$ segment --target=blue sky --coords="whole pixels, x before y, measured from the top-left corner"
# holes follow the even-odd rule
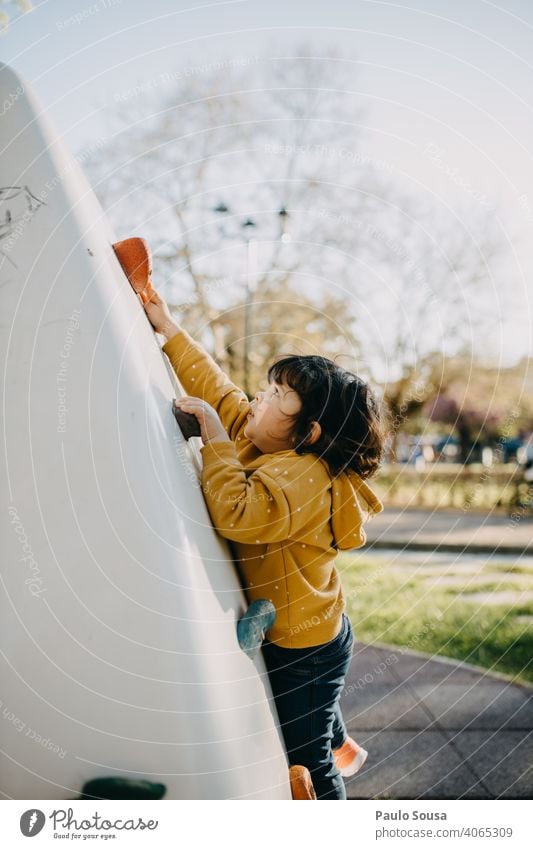
[[[284,0],[236,0],[214,3],[125,0],[43,0],[30,14],[20,15],[15,3],[3,3],[0,8],[13,16],[9,29],[0,36],[0,55],[30,82],[74,152],[84,149],[102,133],[102,107],[111,100],[114,93],[165,71],[235,55],[244,56],[311,43],[317,54],[333,45],[358,62],[358,95],[368,108],[364,146],[372,156],[386,158],[407,187],[421,183],[451,204],[461,204],[468,193],[486,196],[488,203],[501,210],[517,260],[508,274],[524,304],[521,325],[507,331],[508,355],[532,350],[531,321],[533,246],[533,63],[531,52],[533,29],[533,4],[525,0],[494,3],[483,0],[410,0],[406,3],[377,0]],[[432,157],[424,154],[430,144],[440,152]]]

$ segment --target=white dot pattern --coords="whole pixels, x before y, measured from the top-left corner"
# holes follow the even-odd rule
[[[289,470],[277,467],[273,471],[277,473],[281,472],[286,477]],[[330,491],[332,496],[339,497],[342,493],[337,489],[332,488]],[[326,497],[324,497],[327,493],[321,495],[320,505],[323,505],[328,502]],[[288,605],[290,602],[290,594],[287,589],[285,593]],[[352,503],[355,509],[358,507],[358,501],[353,499]],[[280,592],[280,585],[276,583],[274,588],[276,592]],[[308,477],[309,484],[313,484],[316,480],[312,477]],[[354,539],[358,538],[358,532],[354,530],[352,536]],[[320,539],[320,533],[315,533],[314,537],[315,541]],[[316,599],[320,596],[319,592],[314,591],[313,595]],[[299,513],[302,512],[302,507],[299,506],[294,509]],[[265,509],[268,514],[272,513],[272,509],[269,507]],[[255,540],[256,545],[261,545],[262,543],[260,539]],[[303,549],[307,547],[306,543],[300,543],[301,548]],[[261,554],[259,559],[264,560],[267,554]],[[302,604],[300,611],[304,612],[306,608]],[[254,582],[250,581],[249,586],[254,588]],[[231,509],[235,510],[238,505],[234,504]],[[281,485],[284,486],[287,482],[283,481],[283,484],[280,480]],[[232,522],[230,527],[234,527],[236,523]],[[236,439],[241,440],[240,434]],[[272,501],[272,497],[270,497],[269,501]],[[268,599],[272,604],[272,599]]]

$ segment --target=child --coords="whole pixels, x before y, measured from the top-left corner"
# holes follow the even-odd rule
[[[366,755],[348,735],[338,705],[354,642],[335,558],[338,549],[355,549],[365,544],[363,503],[372,514],[384,508],[365,480],[377,471],[383,453],[383,438],[377,404],[366,383],[322,356],[286,356],[268,369],[269,389],[257,392],[252,404],[197,341],[173,321],[165,302],[156,291],[143,306],[155,330],[166,338],[163,348],[188,395],[175,403],[198,418],[202,440],[202,488],[212,521],[220,535],[232,541],[249,600],[269,598],[278,614],[264,641],[262,648],[291,766],[302,765],[310,771],[317,799],[347,799],[341,775],[353,775]]]

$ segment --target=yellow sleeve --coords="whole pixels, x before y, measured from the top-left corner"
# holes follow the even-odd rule
[[[246,423],[246,418],[250,408],[250,404],[245,393],[235,385],[200,343],[196,342],[185,329],[181,330],[163,345],[163,350],[168,357],[173,368],[186,393],[201,398],[212,406],[217,412],[227,433],[231,439],[236,439],[237,435]]]
[[[221,536],[237,542],[258,544],[281,541],[295,537],[310,520],[309,514],[300,507],[298,490],[286,486],[283,478],[283,469],[278,469],[279,478],[268,464],[256,470],[247,478],[233,442],[220,442],[212,441],[200,448],[203,460],[202,479],[202,489],[213,524]]]

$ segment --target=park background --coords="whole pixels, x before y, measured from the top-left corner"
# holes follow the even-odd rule
[[[369,547],[339,558],[351,616],[362,651],[352,695],[355,727],[365,730],[361,707],[368,698],[370,748],[384,741],[383,767],[396,729],[393,703],[376,712],[375,694],[397,668],[397,657],[445,657],[476,666],[481,679],[502,682],[501,712],[483,724],[486,690],[476,699],[457,698],[460,728],[481,795],[526,795],[531,789],[531,711],[526,728],[519,686],[533,681],[533,478],[532,275],[533,267],[532,68],[530,56],[533,10],[525,0],[502,3],[413,0],[409,5],[373,0],[265,4],[254,0],[208,3],[49,0],[1,4],[0,57],[27,78],[87,175],[119,238],[141,234],[154,251],[154,282],[171,305],[177,320],[204,343],[227,373],[252,396],[264,383],[268,364],[282,352],[321,353],[370,380],[381,400],[389,434],[386,461],[374,484],[388,509],[369,525]],[[399,759],[398,778],[386,781],[390,794],[423,792]],[[481,776],[479,758],[500,740],[502,758]],[[374,783],[362,773],[353,793],[384,792],[380,772]],[[414,693],[436,723],[439,697]],[[509,769],[509,750],[519,767],[500,789],[490,782]],[[519,725],[504,728],[516,686]],[[482,734],[476,749],[466,732]]]

